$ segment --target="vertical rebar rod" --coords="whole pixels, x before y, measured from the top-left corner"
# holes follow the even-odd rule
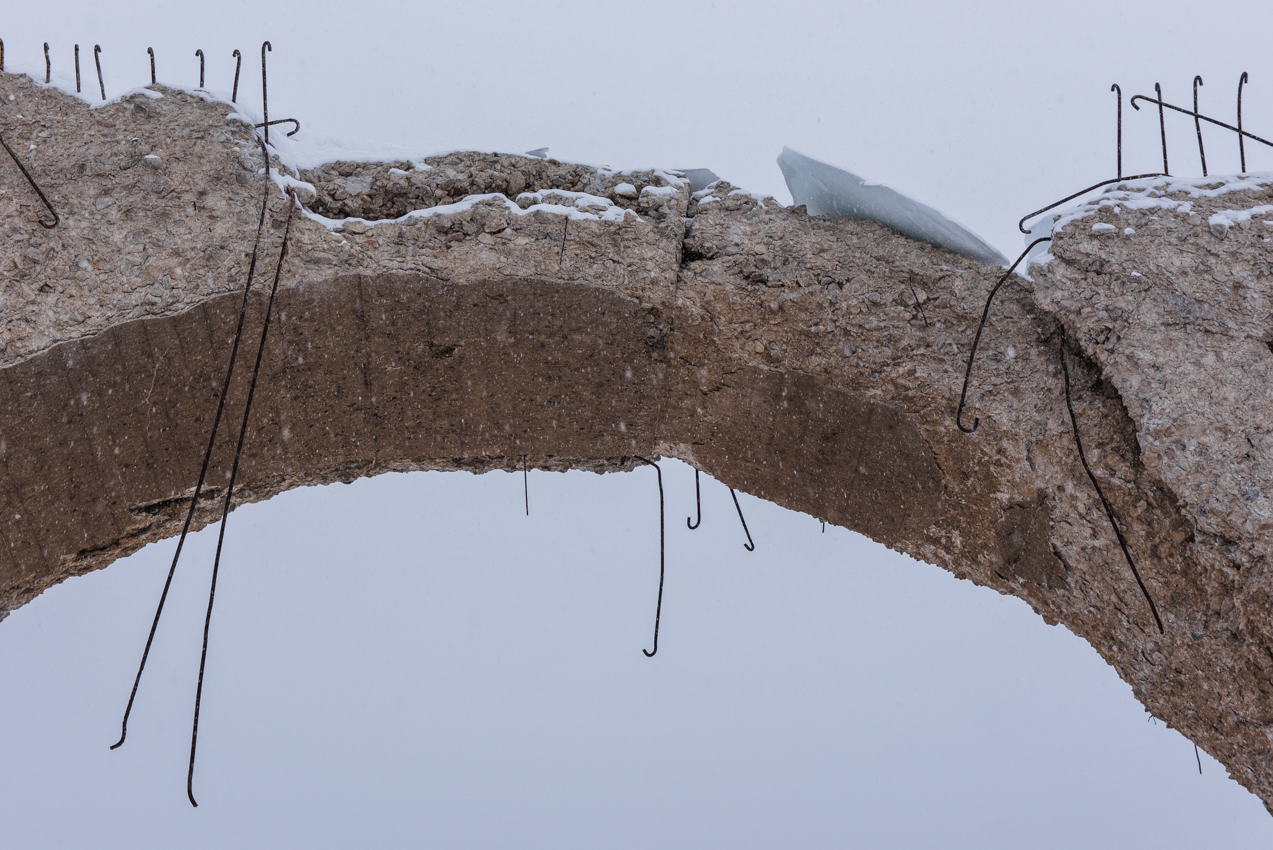
[[[81,80],[79,56],[79,44],[74,44],[74,65],[76,84],[76,89],[77,93],[81,93]]]
[[[44,53],[46,61],[46,84],[50,84],[51,72],[51,64],[49,50],[49,45],[46,41],[43,46],[44,48]]]
[[[156,85],[155,54],[152,47],[148,47],[147,50],[149,56],[151,79],[151,85]]]
[[[1237,99],[1237,120],[1238,136],[1240,152],[1240,169],[1241,173],[1245,173],[1244,136],[1242,132],[1242,96],[1243,84],[1248,81],[1248,74],[1244,71],[1241,75],[1239,83]]]
[[[266,68],[266,54],[267,50],[272,52],[272,46],[268,40],[262,43],[261,54],[262,76],[264,131],[265,143],[269,145],[269,139],[268,98]]]
[[[104,84],[100,62],[100,54],[101,50],[100,45],[94,45],[94,56],[99,82],[100,91],[102,100],[105,101],[106,99],[104,88]]]
[[[1163,164],[1163,175],[1169,175],[1166,137],[1165,130],[1165,123],[1162,91],[1159,83],[1155,83],[1155,89],[1158,101],[1158,108],[1160,120],[1160,132],[1162,148]]]
[[[1205,153],[1200,126],[1200,120],[1198,114],[1198,86],[1203,85],[1203,81],[1201,77],[1196,75],[1193,81],[1193,108],[1203,176],[1208,176],[1208,172],[1205,157]]]
[[[232,103],[237,102],[237,89],[239,81],[242,57],[239,50],[235,49],[231,55],[236,58],[236,65],[235,74],[232,92]]]
[[[205,59],[203,51],[201,49],[197,49],[194,54],[199,58],[200,64],[199,88],[203,90],[205,83]]]
[[[1117,93],[1117,133],[1116,137],[1117,165],[1116,175],[1119,180],[1122,176],[1121,157],[1121,87],[1116,83],[1111,86],[1111,91]]]

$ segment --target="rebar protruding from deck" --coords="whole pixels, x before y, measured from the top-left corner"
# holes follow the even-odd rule
[[[187,515],[161,595],[121,724],[121,738],[109,748],[114,750],[126,742],[127,724],[172,581],[205,481],[222,414],[233,374],[247,309],[270,193],[273,188],[270,180],[266,182],[256,238],[249,265],[238,322],[232,342],[226,377],[223,383],[203,463]],[[269,162],[268,152],[261,141],[268,176]]]
[[[755,545],[752,539],[739,504],[735,490],[730,488],[731,495],[733,500],[745,533],[747,537],[748,543],[744,544],[744,548],[750,551],[754,551]]]
[[[1160,176],[1168,176],[1163,173],[1147,173],[1125,177],[1120,177],[1095,184],[1058,201],[1030,213],[1020,219],[1018,224],[1019,232],[1030,236],[1031,231],[1024,228],[1024,223],[1028,220],[1103,186],[1127,181]]]
[[[232,55],[236,60],[236,67],[232,93],[232,103],[237,102],[237,88],[239,81],[242,57],[239,50],[235,49],[232,53]]]
[[[148,47],[147,52],[149,56],[151,79],[151,84],[155,86],[156,82],[155,55],[152,47]]]
[[[79,57],[79,44],[74,44],[74,65],[76,84],[76,89],[77,93],[81,93],[81,81]]]
[[[528,485],[527,460],[527,455],[523,454],[524,495],[526,516],[529,516]]]
[[[270,124],[268,116],[268,99],[266,65],[266,51],[272,52],[272,46],[268,40],[263,42],[261,50],[262,81],[263,99],[263,116],[264,120],[263,125],[264,130],[265,144],[269,145],[269,128]]]
[[[45,83],[49,84],[51,80],[51,63],[49,51],[49,45],[46,41],[43,46],[44,48],[44,53],[46,61],[46,78]]]
[[[661,603],[663,592],[665,572],[665,542],[664,519],[664,494],[661,476],[661,468],[654,462],[642,457],[634,456],[634,458],[655,468],[658,479],[660,510],[660,577],[657,601],[653,643],[653,650],[641,650],[646,657],[652,657],[658,652],[658,638],[661,615]]]
[[[1121,161],[1121,87],[1116,83],[1111,85],[1111,91],[1117,93],[1117,120],[1116,124],[1117,128],[1116,142],[1117,158],[1117,179],[1121,180],[1122,176]]]
[[[200,64],[200,69],[199,88],[203,90],[205,83],[205,59],[203,51],[201,49],[197,49],[194,54],[199,58]]]
[[[971,434],[976,431],[979,425],[979,417],[975,417],[971,428],[965,427],[962,422],[962,414],[965,406],[968,387],[975,356],[984,327],[987,321],[991,304],[995,295],[999,289],[1009,278],[1015,269],[1034,247],[1044,241],[1051,241],[1051,236],[1035,239],[1022,253],[1003,276],[999,280],[988,295],[981,319],[977,328],[970,352],[959,403],[956,414],[956,423],[958,428],[965,433]]]
[[[1066,333],[1063,325],[1061,329],[1059,352],[1064,382],[1066,406],[1071,420],[1076,447],[1083,466],[1103,506],[1105,512],[1113,528],[1122,551],[1136,581],[1149,606],[1154,619],[1161,634],[1166,634],[1155,604],[1146,587],[1132,558],[1125,538],[1117,521],[1111,505],[1105,496],[1086,458],[1082,444],[1077,421],[1072,403],[1068,368],[1065,353]]]
[[[52,229],[60,223],[60,218],[48,199],[22,163],[4,138],[0,134],[0,143],[8,153],[21,172],[53,217],[53,223],[47,223],[41,219],[38,219],[39,224],[46,229]]]
[[[104,84],[100,62],[100,54],[101,50],[100,45],[94,45],[94,56],[99,83],[100,91],[102,100],[105,101],[106,99],[104,88]]]
[[[1165,132],[1165,121],[1163,109],[1163,99],[1160,84],[1155,82],[1155,89],[1158,99],[1160,123],[1160,132],[1162,148],[1163,166],[1163,173],[1169,175],[1166,135]],[[1135,102],[1136,98],[1134,96],[1130,101],[1133,107],[1138,109]]]
[[[1202,78],[1197,74],[1193,81],[1193,102],[1195,125],[1199,147],[1202,170],[1204,177],[1208,175],[1205,157],[1205,152],[1202,138],[1198,113],[1198,86],[1203,84]]]
[[[687,527],[691,530],[696,530],[701,523],[701,496],[699,478],[699,470],[695,469],[695,476],[696,506],[696,512],[697,518],[692,524],[689,517],[686,518]]]
[[[4,68],[4,46],[3,39],[0,39],[0,72],[3,72]]]
[[[1244,140],[1242,129],[1242,94],[1243,86],[1248,80],[1248,74],[1244,71],[1240,77],[1237,98],[1237,124],[1240,155],[1240,169],[1241,173],[1245,173],[1245,163]]]
[[[202,691],[206,662],[211,618],[215,599],[215,592],[227,521],[230,510],[232,495],[245,442],[252,404],[261,368],[272,313],[282,269],[287,255],[292,214],[296,206],[294,189],[288,188],[289,207],[280,253],[267,305],[252,377],[250,382],[234,459],[224,499],[205,622],[192,728],[192,735],[187,784],[187,794],[193,807],[198,805],[193,795],[193,782]]]

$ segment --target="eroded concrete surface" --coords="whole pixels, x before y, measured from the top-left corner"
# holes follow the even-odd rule
[[[1255,179],[1224,192],[1160,192],[1164,202],[1097,206],[1059,231],[1050,262],[1001,290],[973,375],[969,414],[982,420],[975,435],[960,433],[953,419],[971,336],[998,270],[904,238],[875,223],[822,220],[719,184],[697,197],[673,172],[615,173],[522,157],[462,153],[427,163],[335,164],[298,175],[308,209],[330,217],[359,216],[335,230],[296,214],[236,499],[261,500],[291,487],[409,469],[540,468],[631,469],[634,455],[679,457],[731,486],[851,529],[975,582],[1024,599],[1049,623],[1062,623],[1091,643],[1153,713],[1200,744],[1267,804],[1273,800],[1273,624],[1270,620],[1270,282],[1271,232],[1260,216],[1223,229],[1210,223],[1216,211],[1257,208],[1270,193]],[[63,217],[53,231],[37,225],[42,206],[10,163],[0,162],[0,606],[10,611],[49,587],[177,532],[191,497],[226,364],[262,197],[269,194],[261,268],[274,269],[288,201],[264,176],[259,147],[227,106],[166,89],[95,109],[14,75],[0,75],[0,126]],[[1074,405],[1091,466],[1113,505],[1166,628],[1160,636],[1076,453],[1060,371],[1061,325],[1067,330]],[[238,422],[264,306],[264,286],[256,288],[225,421]],[[231,428],[222,428],[209,478],[216,496],[232,461]],[[212,520],[216,498],[203,501],[198,524]]]

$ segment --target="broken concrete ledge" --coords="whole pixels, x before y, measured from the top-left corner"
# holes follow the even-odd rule
[[[1023,598],[1048,623],[1064,623],[1109,661],[1148,709],[1206,749],[1267,804],[1273,801],[1273,625],[1270,608],[1270,264],[1273,227],[1254,216],[1219,229],[1210,220],[1263,204],[1270,192],[1259,179],[1200,186],[1131,187],[1124,203],[1093,204],[1059,229],[1049,261],[1001,289],[972,377],[969,412],[982,420],[975,435],[960,433],[953,420],[971,339],[987,293],[1003,273],[869,223],[822,219],[720,183],[697,195],[673,172],[618,173],[527,157],[462,153],[416,163],[336,164],[296,174],[307,213],[296,217],[235,499],[261,500],[292,487],[407,469],[545,468],[631,469],[634,455],[678,457],[731,486],[846,527],[980,584]],[[55,230],[38,226],[42,205],[14,168],[0,165],[0,589],[0,609],[13,610],[49,587],[177,532],[193,491],[227,359],[262,197],[270,199],[260,267],[274,269],[288,201],[265,176],[257,142],[227,106],[165,88],[96,109],[18,76],[0,75],[4,133],[63,218]],[[1058,357],[1066,329],[1073,404],[1088,458],[1165,623],[1160,635],[1076,452]],[[226,421],[237,421],[250,372],[246,344],[227,399]],[[228,427],[217,442],[209,477],[215,497],[233,456]],[[249,300],[248,341],[260,334],[264,287]],[[217,500],[205,500],[195,522],[210,522]]]

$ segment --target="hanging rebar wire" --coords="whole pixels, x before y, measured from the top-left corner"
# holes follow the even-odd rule
[[[219,396],[206,451],[194,493],[160,598],[122,721],[120,740],[110,747],[113,751],[124,743],[127,733],[127,724],[172,581],[204,484],[237,358],[237,353],[245,319],[247,306],[254,275],[270,192],[273,188],[271,181],[267,180],[264,193],[256,238],[252,252],[237,325],[233,338],[227,370]],[[261,141],[268,176],[269,162],[268,153]]]
[[[76,84],[76,89],[77,93],[81,93],[81,81],[79,55],[79,44],[74,44],[74,65]]]
[[[269,145],[269,129],[270,123],[268,117],[268,99],[266,65],[266,54],[267,50],[272,52],[272,46],[268,40],[262,43],[261,54],[262,78],[263,102],[263,115],[264,121],[263,125],[265,140],[265,144]]]
[[[94,56],[102,100],[105,101],[106,99],[104,88],[104,84],[100,62],[100,54],[101,50],[100,45],[94,45]]]
[[[1273,148],[1273,142],[1234,126],[1197,112],[1196,110],[1192,111],[1142,95],[1136,95],[1131,98],[1132,105],[1137,109],[1136,100],[1142,100],[1159,105],[1160,110],[1164,107],[1218,126],[1239,133],[1242,138],[1249,138]]]
[[[1205,153],[1198,115],[1198,86],[1203,84],[1202,78],[1197,74],[1193,81],[1193,101],[1195,124],[1200,154],[1202,170],[1204,177],[1208,176],[1207,165],[1206,167]]]
[[[237,102],[237,86],[238,86],[242,57],[240,51],[236,48],[231,55],[236,59],[236,67],[232,93],[232,103]]]
[[[1003,276],[997,282],[988,295],[981,319],[977,328],[970,352],[959,403],[956,414],[956,424],[961,431],[970,434],[976,431],[979,425],[979,417],[975,417],[972,428],[965,427],[962,422],[962,414],[965,406],[968,387],[975,356],[984,327],[986,323],[993,298],[1004,282],[1008,280],[1017,266],[1028,254],[1031,249],[1042,242],[1051,241],[1051,236],[1035,239],[1022,253]]]
[[[155,57],[153,49],[154,48],[148,47],[147,52],[149,56],[151,79],[151,84],[155,86],[156,82]]]
[[[664,494],[661,476],[661,468],[654,462],[642,457],[634,456],[634,458],[655,468],[658,479],[660,510],[660,576],[656,610],[653,644],[653,650],[641,650],[646,657],[653,657],[658,651],[658,638],[661,615],[661,602],[663,593],[665,572],[664,500]]]
[[[916,305],[924,321],[925,327],[929,327],[929,323],[917,293],[913,285],[908,283],[910,289],[915,300]]]
[[[744,548],[750,551],[754,551],[755,545],[751,537],[737,498],[736,492],[733,488],[729,488],[741,523],[749,543],[743,544]]]
[[[1245,163],[1244,140],[1241,129],[1242,127],[1242,94],[1243,86],[1248,80],[1248,74],[1244,71],[1241,75],[1239,82],[1237,98],[1237,125],[1240,154],[1240,172],[1245,174]]]
[[[1112,85],[1110,90],[1117,93],[1116,149],[1117,151],[1117,168],[1116,173],[1119,177],[1115,178],[1121,180],[1122,175],[1121,162],[1121,87],[1116,83]]]
[[[524,495],[526,516],[529,516],[528,487],[527,456],[523,454]]]
[[[36,183],[16,154],[0,133],[0,143],[8,153],[30,185],[53,217],[53,223],[47,223],[41,219],[37,219],[40,225],[46,229],[52,229],[60,223],[60,219],[57,213],[41,189]]]
[[[51,74],[51,64],[49,50],[49,45],[46,41],[43,46],[44,48],[44,53],[46,61],[46,78],[45,83],[49,85]]]
[[[295,119],[278,119],[273,121],[268,122],[268,126],[273,126],[285,123],[292,123],[295,125],[293,130],[285,134],[289,137],[294,135],[299,131],[300,127],[299,121]],[[257,128],[263,128],[267,126],[266,122],[253,125]]]
[[[1197,760],[1198,766],[1199,775],[1202,775],[1202,769],[1200,760],[1200,756],[1197,745],[1194,744],[1196,760]]]
[[[686,519],[687,527],[691,530],[696,530],[701,523],[701,501],[699,477],[699,470],[695,469],[696,510],[697,518],[695,522],[691,524],[689,516]]]
[[[1018,224],[1019,232],[1030,236],[1031,231],[1023,227],[1025,222],[1060,205],[1064,204],[1101,187],[1122,182],[1155,177],[1168,176],[1164,173],[1148,173],[1116,178],[1100,182],[1028,214],[1021,219]]]
[[[205,81],[205,65],[204,54],[201,49],[197,49],[194,54],[199,58],[200,64],[200,69],[199,88],[203,90]]]
[[[1082,444],[1077,421],[1071,398],[1069,374],[1065,353],[1066,333],[1062,325],[1059,352],[1064,382],[1066,406],[1072,423],[1075,443],[1082,464],[1103,506],[1105,512],[1113,528],[1122,551],[1136,581],[1149,606],[1160,633],[1165,634],[1164,627],[1154,602],[1148,591],[1132,558],[1127,543],[1115,516],[1111,505],[1103,492],[1087,460]]]
[[[287,254],[291,220],[296,204],[294,191],[290,187],[287,191],[289,204],[282,245],[267,305],[252,377],[250,382],[234,459],[224,499],[204,627],[201,657],[197,684],[187,785],[188,798],[193,806],[197,807],[192,788],[197,745],[197,737],[211,618],[213,611],[215,592],[226,527],[234,487],[248,428],[251,408],[265,350],[272,311],[282,270]]]

